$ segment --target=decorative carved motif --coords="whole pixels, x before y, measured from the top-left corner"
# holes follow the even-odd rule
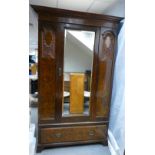
[[[109,48],[111,43],[111,39],[108,35],[105,40],[106,49],[107,48]]]
[[[113,55],[114,48],[115,42],[115,37],[113,33],[108,31],[109,32],[106,32],[102,34],[103,44],[102,43],[103,54],[101,58],[101,61],[103,61],[108,58],[112,59]]]
[[[51,29],[49,30],[46,28],[44,28],[42,34],[42,57],[49,57],[53,59],[55,58],[55,34]]]

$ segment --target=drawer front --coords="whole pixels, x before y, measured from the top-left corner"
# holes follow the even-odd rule
[[[41,143],[51,143],[66,142],[83,141],[92,140],[105,139],[107,135],[107,126],[105,125],[99,125],[97,126],[84,126],[70,127],[52,128],[42,128],[41,131]]]

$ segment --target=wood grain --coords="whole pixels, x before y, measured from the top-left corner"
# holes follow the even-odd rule
[[[84,81],[85,75],[81,73],[71,73],[70,76],[70,113],[72,114],[76,114],[83,113],[84,111]]]
[[[40,29],[39,33],[40,37],[39,39],[39,43],[41,46],[39,49],[39,119],[52,118],[56,117],[55,116],[55,95],[56,89],[55,85],[56,79],[55,73],[56,75],[56,62],[55,57],[51,57],[51,56],[52,55],[48,54],[43,50],[47,50],[46,49],[42,47],[43,45],[43,37],[45,29],[48,33],[49,30],[54,31],[55,31],[52,27],[52,26],[48,24],[43,24],[45,25],[40,25]],[[50,49],[49,47],[48,52],[52,53],[56,51],[55,50],[56,49]],[[45,54],[42,53],[46,53],[45,57]],[[56,37],[54,36],[53,36],[54,38]],[[53,50],[54,50],[54,51],[50,51]]]
[[[112,73],[114,58],[115,40],[115,36],[113,32],[111,31],[103,31],[101,34],[100,40],[99,57],[98,74],[98,82],[97,87],[96,110],[96,116],[108,117],[109,113],[110,101],[111,88],[112,78]]]
[[[55,128],[47,128],[41,129],[41,142],[44,143],[66,142],[82,141],[87,140],[93,140],[104,139],[107,135],[107,129],[105,125],[101,125],[99,126],[84,126],[86,127],[81,126],[73,127]]]

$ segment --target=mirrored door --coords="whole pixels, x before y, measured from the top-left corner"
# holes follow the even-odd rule
[[[91,94],[92,72],[93,64],[94,50],[95,32],[91,31],[75,30],[69,29],[65,29],[64,42],[64,54],[63,85],[63,90],[62,111],[62,115],[63,117],[68,116],[87,116],[90,114]]]

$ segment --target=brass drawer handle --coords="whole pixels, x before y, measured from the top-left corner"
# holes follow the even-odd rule
[[[89,136],[94,136],[95,134],[95,132],[93,131],[89,131]]]
[[[50,135],[51,138],[58,138],[62,137],[62,134],[61,133],[58,133]]]
[[[62,134],[60,133],[58,133],[54,135],[56,136],[54,137],[58,138],[62,137]]]

